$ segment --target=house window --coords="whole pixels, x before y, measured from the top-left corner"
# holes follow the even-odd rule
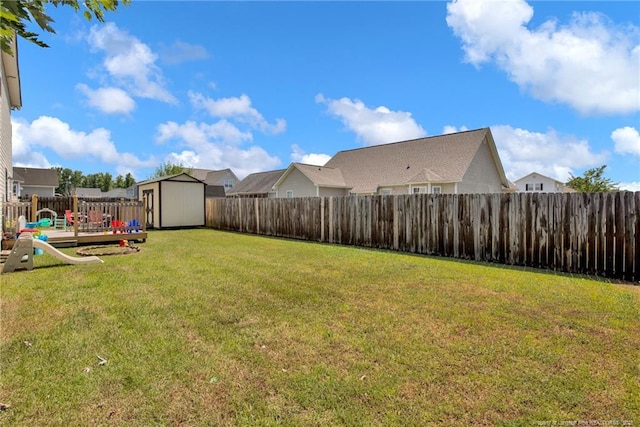
[[[533,185],[535,186],[534,187],[535,191],[543,191],[543,184],[541,183],[537,183]]]
[[[286,198],[293,198],[293,190],[287,190],[286,193]]]
[[[233,187],[233,180],[229,179],[225,179],[224,182],[224,187],[225,189],[229,189]]]
[[[391,195],[393,194],[393,190],[389,188],[385,188],[380,190],[380,194],[384,196]]]
[[[533,184],[525,184],[525,191],[543,191],[543,184],[541,183],[537,183]]]
[[[412,189],[412,193],[414,194],[425,193],[427,192],[427,188],[425,187],[413,187]]]
[[[441,186],[432,186],[432,194],[441,194],[442,190],[441,191]]]

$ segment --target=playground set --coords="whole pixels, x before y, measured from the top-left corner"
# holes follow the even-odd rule
[[[22,229],[26,227],[34,230],[33,237],[47,236],[47,243],[55,247],[66,247],[93,244],[116,243],[126,235],[126,240],[141,242],[146,241],[147,235],[142,201],[133,200],[105,201],[79,200],[75,195],[71,198],[39,198],[34,194],[29,202],[7,202],[0,204],[2,208],[0,213],[2,228],[2,249],[11,249]],[[17,219],[22,216],[30,222],[20,225]]]
[[[23,229],[17,239],[4,264],[3,273],[13,272],[20,269],[33,270],[33,254],[40,255],[46,252],[57,259],[68,264],[85,264],[102,263],[103,261],[96,256],[80,257],[72,257],[65,254],[46,242],[46,239],[41,239],[42,234],[34,238],[35,229]]]
[[[47,243],[47,235],[42,233],[42,228],[47,228],[51,226],[51,219],[45,218],[37,222],[26,222],[24,216],[20,216],[18,222],[20,231],[15,243],[4,264],[2,271],[4,273],[12,272],[23,269],[29,270],[33,270],[33,256],[47,253],[53,256],[57,259],[68,264],[81,264],[102,263],[101,259],[97,257],[71,257],[63,253],[54,247]]]

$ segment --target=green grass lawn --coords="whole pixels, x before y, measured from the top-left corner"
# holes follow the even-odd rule
[[[104,264],[68,266],[47,255],[35,257],[37,269],[1,275],[0,403],[11,406],[0,412],[0,425],[398,425],[567,425],[571,421],[640,425],[640,287],[550,273],[379,251],[203,230],[151,231],[139,254],[104,257]]]

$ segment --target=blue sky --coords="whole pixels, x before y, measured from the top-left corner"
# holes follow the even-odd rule
[[[337,151],[490,126],[509,180],[514,180],[534,171],[562,180],[606,163],[606,175],[626,189],[640,191],[640,3],[635,1],[541,2],[481,0],[390,2],[297,2],[136,1],[107,16],[107,24],[86,21],[69,8],[47,9],[55,20],[56,35],[41,34],[51,48],[44,49],[20,40],[19,54],[23,107],[12,115],[14,136],[13,165],[37,167],[62,166],[88,173],[132,174],[142,181],[163,161],[216,170],[230,168],[241,178],[253,172],[286,168],[292,161],[323,165]]]

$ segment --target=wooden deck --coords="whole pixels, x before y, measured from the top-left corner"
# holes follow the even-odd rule
[[[0,215],[2,227],[2,249],[7,249],[13,246],[12,237],[18,233],[19,220],[23,216],[26,220],[26,228],[33,228],[29,223],[36,223],[41,220],[49,219],[50,226],[42,225],[34,226],[48,237],[47,242],[53,246],[57,247],[114,243],[123,240],[133,240],[137,242],[144,242],[147,238],[146,225],[144,220],[144,201],[135,200],[105,201],[91,201],[79,200],[74,196],[70,201],[66,199],[67,205],[44,206],[34,194],[31,202],[14,202],[0,203]]]
[[[73,231],[66,231],[50,229],[43,229],[42,232],[48,237],[47,242],[55,247],[72,247],[86,245],[113,244],[123,240],[130,240],[138,242],[145,242],[147,238],[147,232],[142,232],[120,233],[114,234],[111,232],[79,232],[77,237]],[[11,241],[5,241],[8,247],[13,245]]]

